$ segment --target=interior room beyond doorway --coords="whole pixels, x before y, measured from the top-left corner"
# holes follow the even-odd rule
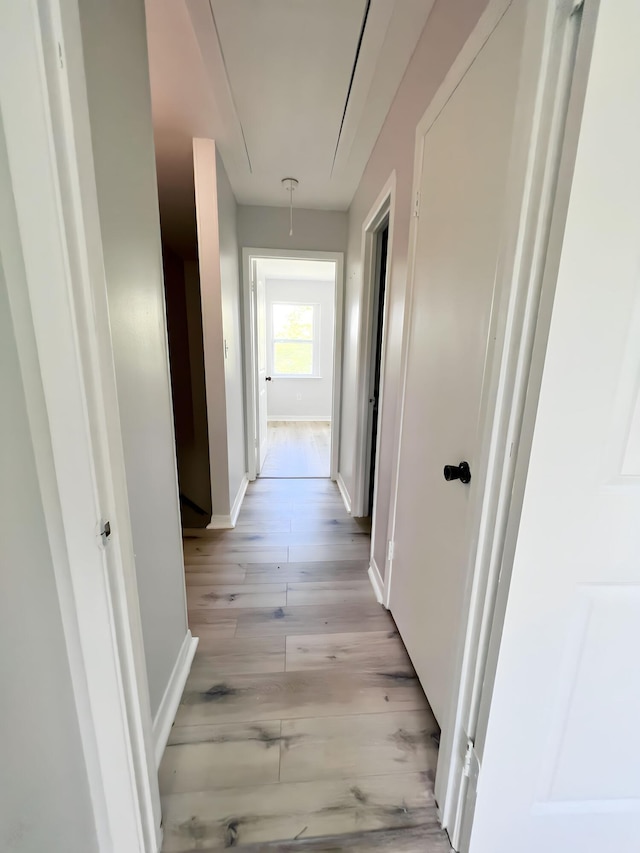
[[[256,474],[264,478],[329,478],[331,474],[331,434],[333,415],[336,312],[336,262],[311,259],[269,257],[252,260],[256,360],[255,378],[257,435]]]

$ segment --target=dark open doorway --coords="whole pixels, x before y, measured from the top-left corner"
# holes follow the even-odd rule
[[[369,470],[366,512],[367,516],[372,513],[374,496],[379,409],[384,315],[385,293],[387,273],[388,240],[389,232],[389,222],[387,218],[376,235],[374,292],[373,299],[371,364],[369,397],[370,421]]]

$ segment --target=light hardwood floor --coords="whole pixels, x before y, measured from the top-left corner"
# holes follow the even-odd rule
[[[273,421],[268,423],[268,450],[261,473],[261,477],[276,478],[301,478],[330,477],[330,467],[331,424],[327,422],[307,422]]]
[[[160,770],[165,853],[199,850],[280,851],[426,853],[450,853],[446,836],[438,826],[433,791],[437,752],[433,736],[438,729],[390,615],[376,602],[367,578],[369,531],[366,523],[347,516],[335,485],[328,480],[260,480],[250,486],[235,531],[186,531],[184,544],[190,626],[200,643]]]

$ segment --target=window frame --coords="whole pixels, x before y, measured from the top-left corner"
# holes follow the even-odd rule
[[[272,300],[270,304],[269,320],[270,330],[268,351],[269,361],[269,371],[273,378],[289,380],[306,380],[321,379],[320,364],[320,334],[321,326],[320,321],[321,303],[307,300]],[[274,307],[283,306],[303,306],[312,308],[312,339],[294,338],[275,338]],[[275,368],[275,343],[311,343],[312,357],[312,372],[303,374],[285,373],[278,373]]]

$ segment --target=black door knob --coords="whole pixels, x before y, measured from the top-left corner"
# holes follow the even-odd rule
[[[469,465],[466,461],[462,461],[459,465],[444,465],[444,477],[446,481],[450,481],[459,479],[462,483],[467,484],[471,481],[471,474]]]
[[[265,379],[265,381],[270,382],[272,381],[272,377],[270,376],[266,376]]]

